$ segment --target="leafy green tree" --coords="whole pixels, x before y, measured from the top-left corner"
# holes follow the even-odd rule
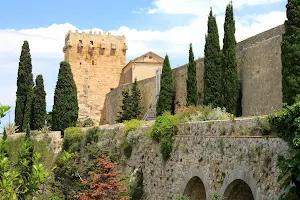
[[[287,10],[287,19],[284,24],[285,26],[285,32],[283,35],[281,48],[282,52],[282,84],[283,102],[289,104],[287,105],[292,105],[295,101],[296,96],[300,93],[300,64],[299,66],[300,60],[300,25],[299,21],[300,7],[300,1],[296,0],[289,0],[286,6]]]
[[[122,103],[121,110],[118,117],[117,122],[122,123],[124,121],[132,119],[132,109],[131,111],[132,106],[131,97],[128,89],[124,89],[122,92]]]
[[[78,117],[78,109],[79,111],[77,96],[77,89],[73,77],[72,71],[70,66],[68,62],[64,61],[60,63],[60,67],[58,76],[58,80],[56,85],[54,97],[54,103],[52,113],[52,130],[57,130],[62,131],[68,127],[72,127],[76,126],[76,124]]]
[[[197,104],[198,99],[197,88],[197,84],[196,67],[196,63],[194,59],[193,49],[192,48],[192,44],[190,44],[189,55],[189,61],[187,69],[187,78],[186,82],[187,96],[186,100],[187,106],[196,106]]]
[[[281,174],[279,175],[278,180],[283,182],[282,187],[285,192],[281,195],[280,200],[300,199],[300,136],[299,132],[300,128],[299,120],[300,110],[300,101],[296,101],[296,103],[290,106],[286,106],[281,110],[269,116],[268,120],[278,135],[280,137],[288,143],[291,148],[291,152],[292,156],[289,158],[285,158],[279,155],[278,165],[281,170]]]
[[[222,81],[222,107],[225,107],[227,112],[234,114],[236,114],[238,99],[239,92],[238,87],[239,84],[238,79],[237,69],[236,52],[235,26],[235,23],[232,2],[227,5],[226,10],[224,28],[223,51],[222,72],[223,70]]]
[[[170,64],[168,55],[166,55],[164,61],[162,70],[161,81],[161,86],[159,94],[159,97],[157,105],[157,115],[161,116],[164,112],[172,112],[173,94],[173,87],[172,74],[172,70]]]
[[[42,128],[45,124],[46,112],[46,93],[44,89],[44,84],[43,77],[41,74],[36,77],[36,84],[34,90],[34,97],[33,104],[32,109],[33,107],[32,113],[31,128],[34,130],[38,130]]]
[[[132,114],[131,119],[140,119],[142,113],[141,112],[141,111],[143,107],[141,105],[141,95],[140,90],[137,83],[137,82],[136,78],[131,88],[131,97],[130,95],[131,103],[131,110]]]
[[[25,130],[28,123],[30,123],[31,111],[32,102],[33,98],[33,85],[34,87],[32,70],[31,57],[30,50],[28,41],[24,41],[21,52],[18,71],[17,86],[16,98],[15,117],[15,123],[18,127],[19,125],[19,130]]]
[[[220,107],[221,101],[221,92],[222,70],[220,65],[221,57],[221,53],[220,49],[218,29],[215,16],[214,16],[211,8],[208,20],[208,31],[205,40],[206,40],[204,54],[205,55],[204,62],[204,102],[203,100],[204,105],[210,105],[214,108],[216,107]]]

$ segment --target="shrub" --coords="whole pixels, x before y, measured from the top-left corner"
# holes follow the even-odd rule
[[[164,159],[167,160],[169,158],[173,148],[173,140],[175,140],[171,137],[173,136],[166,136],[162,138],[160,142],[160,146],[161,152],[163,156]]]
[[[92,119],[91,118],[87,118],[89,119],[84,120],[83,125],[83,127],[89,127],[94,126],[94,123]]]
[[[66,129],[64,135],[63,144],[62,148],[63,150],[71,152],[80,151],[80,145],[82,137],[82,131],[80,127],[70,127]]]
[[[224,199],[220,194],[216,193],[215,192],[211,198],[211,200],[224,200]]]
[[[123,122],[125,125],[124,132],[125,132],[122,143],[123,148],[125,156],[128,158],[131,156],[132,148],[132,144],[127,140],[130,138],[127,138],[128,134],[132,131],[134,131],[143,124],[146,122],[139,120],[135,119],[131,119],[133,120]]]
[[[8,124],[5,128],[7,136],[8,135],[12,135],[16,133],[17,131],[18,133],[18,126],[16,126],[13,124]]]
[[[99,140],[99,131],[100,131],[99,127],[93,127],[95,128],[91,128],[87,130],[86,137],[86,144],[94,142],[97,143]]]
[[[161,116],[157,117],[153,126],[151,133],[152,138],[153,138],[158,141],[160,141],[164,136],[168,136],[168,135],[172,136],[175,135],[176,131],[176,126],[180,121],[179,122],[179,117],[176,115],[174,115],[174,116],[169,113],[165,113]]]
[[[165,160],[169,158],[171,151],[172,153],[173,140],[174,142],[173,137],[176,133],[176,126],[180,121],[179,122],[179,117],[176,115],[174,116],[169,113],[165,113],[161,116],[157,117],[152,129],[151,134],[152,138],[159,142],[160,142],[160,147],[162,155]]]
[[[125,134],[127,134],[131,131],[133,131],[140,127],[141,126],[146,122],[144,121],[135,119],[131,119],[133,120],[127,121],[124,122],[125,126],[124,130]]]
[[[176,198],[176,200],[189,200],[191,199],[187,196],[183,195],[177,195]]]
[[[267,119],[267,118],[258,117],[257,116],[256,121],[260,134],[265,135],[266,135],[270,134],[271,128],[271,126]]]
[[[215,120],[223,120],[228,119],[230,118],[230,114],[226,112],[226,110],[218,107],[216,108],[212,108],[208,106],[204,106],[206,107],[192,107],[185,110],[180,114],[180,118],[182,122],[204,121]]]

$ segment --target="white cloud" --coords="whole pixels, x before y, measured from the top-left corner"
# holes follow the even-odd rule
[[[213,7],[216,14],[223,13],[225,10],[226,6],[229,2],[230,1],[222,0],[156,0],[152,3],[154,7],[148,10],[148,14],[160,13],[173,14],[184,14],[201,15],[208,13],[208,11],[209,7]],[[284,1],[282,0],[234,0],[233,3],[234,8],[239,9],[246,6],[265,5]]]

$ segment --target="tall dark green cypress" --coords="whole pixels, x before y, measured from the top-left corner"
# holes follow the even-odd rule
[[[300,13],[300,1],[296,0],[289,0],[286,6],[287,10],[287,19],[284,24],[285,28],[285,32],[283,36],[281,48],[282,52],[282,85],[283,103],[287,103],[289,105],[294,104],[296,96],[300,94],[300,21],[299,17]]]
[[[56,85],[54,97],[54,103],[52,113],[52,130],[57,130],[62,131],[69,127],[75,126],[78,118],[78,109],[79,111],[77,96],[77,89],[74,81],[73,76],[69,62],[64,61],[60,63],[60,67],[58,76],[58,80]]]
[[[233,10],[232,1],[227,5],[226,10],[224,28],[223,50],[222,73],[223,71],[222,78],[222,107],[225,107],[227,112],[231,113],[235,115],[236,114],[239,92],[238,72],[237,71],[236,50],[235,27],[235,23]]]
[[[33,130],[37,130],[42,128],[45,124],[46,112],[46,93],[44,89],[44,84],[43,77],[41,74],[36,77],[36,83],[34,89],[34,96],[32,108],[32,114],[31,127]]]
[[[31,109],[33,97],[33,77],[32,70],[31,57],[29,45],[28,41],[24,41],[21,52],[18,71],[17,84],[16,100],[15,115],[15,123],[18,127],[19,125],[19,130],[24,131],[25,131],[26,127],[27,124],[30,123],[31,113]]]
[[[124,89],[123,91],[122,89],[122,102],[121,111],[117,113],[119,114],[117,121],[116,119],[116,121],[120,123],[124,122],[122,121],[131,120],[132,118],[132,103],[130,94],[128,89]]]
[[[159,98],[157,104],[157,115],[159,116],[161,115],[165,112],[172,112],[173,91],[172,71],[170,64],[168,55],[166,55],[164,61],[162,70],[161,81],[161,86],[159,94]]]
[[[203,105],[210,105],[213,107],[220,107],[221,101],[221,84],[222,76],[221,78],[222,73],[220,64],[221,58],[221,53],[220,49],[218,29],[215,16],[214,17],[213,13],[211,8],[208,20],[208,29],[207,34],[205,38],[206,40],[204,54],[205,58],[204,59],[204,98]]]
[[[132,103],[131,109],[132,115],[132,119],[140,119],[142,114],[141,111],[144,108],[141,105],[141,95],[140,90],[138,86],[137,80],[136,78],[132,86],[131,91],[131,97],[130,95],[131,101],[131,105]]]
[[[186,98],[186,102],[187,106],[196,106],[197,104],[198,99],[197,86],[196,66],[196,61],[195,63],[193,51],[192,44],[190,44],[189,53],[189,61],[187,69],[187,73],[186,88],[187,94]]]

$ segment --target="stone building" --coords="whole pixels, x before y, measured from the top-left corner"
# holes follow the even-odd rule
[[[147,53],[130,61],[123,69],[122,72],[123,80],[123,84],[130,83],[134,82],[135,77],[138,81],[153,77],[156,75],[156,71],[159,70],[161,73],[164,59],[151,51]]]
[[[113,36],[109,33],[99,33],[93,32],[86,33],[84,32],[80,33],[77,31],[74,33],[69,31],[65,38],[65,46],[63,50],[65,57],[65,61],[70,63],[78,93],[79,115],[79,120],[90,118],[97,124],[101,118],[101,114],[105,99],[105,95],[112,89],[118,87],[120,80],[122,69],[126,63],[126,52],[127,48],[125,36]]]
[[[95,124],[99,124],[105,113],[104,107],[106,96],[109,92],[123,84],[133,83],[134,79],[141,80],[153,77],[157,72],[161,72],[162,64],[164,59],[152,52],[149,52],[132,60],[126,65],[126,52],[128,48],[125,36],[114,36],[109,33],[93,32],[86,33],[84,32],[80,33],[77,31],[74,33],[70,31],[65,35],[65,45],[63,49],[64,55],[64,60],[70,63],[76,86],[77,86],[79,110],[79,120],[82,121],[89,118],[93,120]]]

